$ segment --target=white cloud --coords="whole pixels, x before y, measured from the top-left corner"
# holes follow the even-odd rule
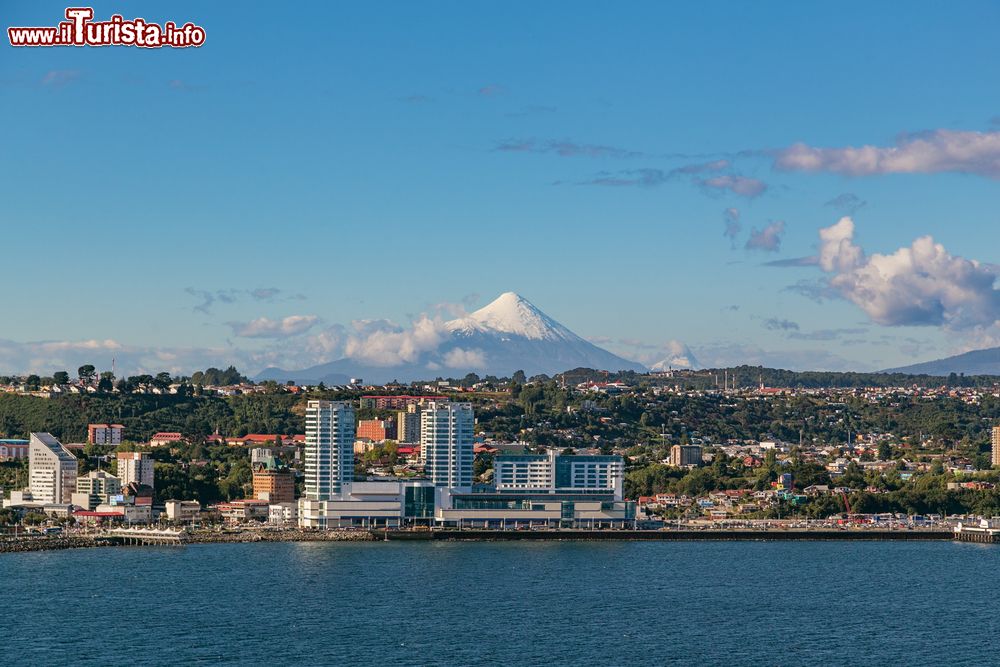
[[[745,249],[750,250],[759,250],[765,252],[776,252],[780,250],[781,242],[785,229],[785,223],[782,221],[776,221],[767,225],[761,229],[753,228],[745,245]]]
[[[375,320],[357,321],[353,323],[355,333],[348,336],[344,348],[344,356],[377,366],[391,366],[417,362],[423,352],[434,350],[446,339],[447,333],[442,319],[421,315],[408,330],[387,320]]]
[[[1000,178],[1000,131],[979,132],[938,129],[930,132],[904,135],[899,138],[894,146],[880,146],[866,145],[858,147],[820,148],[798,143],[776,153],[775,167],[786,170],[839,173],[854,176],[897,173],[930,173],[953,172],[975,174],[992,178]]]
[[[314,315],[292,315],[278,320],[262,317],[246,322],[231,322],[227,323],[232,329],[235,336],[247,338],[280,338],[299,335],[311,329],[320,319]]]
[[[923,236],[890,254],[867,254],[854,241],[854,221],[845,216],[835,224],[820,231],[819,267],[828,274],[827,283],[833,292],[859,306],[874,322],[884,325],[934,325],[960,330],[995,326],[1000,315],[1000,292],[994,286],[997,276],[994,268],[978,262],[949,254],[942,245],[929,236]]]
[[[485,355],[483,351],[479,349],[467,350],[457,347],[444,354],[443,359],[445,366],[449,368],[464,369],[481,369],[486,368],[487,364]]]
[[[764,193],[768,187],[766,183],[754,178],[728,174],[705,179],[701,179],[697,181],[702,187],[709,190],[722,192],[728,191],[741,196],[749,198],[754,198]]]

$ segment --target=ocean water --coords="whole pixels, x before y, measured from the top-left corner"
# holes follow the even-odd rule
[[[858,665],[995,664],[1000,617],[1000,546],[931,542],[712,542],[302,543],[214,544],[167,548],[111,548],[0,555],[0,665],[225,664],[268,665],[666,665]]]

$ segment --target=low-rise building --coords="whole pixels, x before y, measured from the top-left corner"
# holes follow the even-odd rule
[[[87,442],[89,444],[115,446],[119,445],[123,442],[124,428],[122,424],[89,424]]]
[[[233,523],[244,523],[252,521],[266,522],[269,518],[269,505],[268,501],[253,499],[239,499],[217,504],[215,508],[226,522]]]
[[[268,506],[268,523],[273,525],[282,526],[291,526],[297,524],[298,514],[298,505],[294,502],[282,502],[280,503],[273,503]]]
[[[150,446],[155,447],[168,445],[175,442],[183,442],[184,438],[180,432],[158,432],[151,437],[149,443]]]
[[[72,503],[84,510],[93,510],[102,503],[109,503],[113,497],[122,495],[122,484],[119,478],[103,470],[95,470],[82,477],[77,477],[76,490],[72,497]]]
[[[29,458],[29,448],[30,450],[29,440],[15,439],[0,439],[0,461],[6,461],[24,459]]]
[[[165,513],[167,520],[176,523],[188,524],[197,521],[201,512],[201,505],[197,501],[189,500],[167,500],[165,503]]]

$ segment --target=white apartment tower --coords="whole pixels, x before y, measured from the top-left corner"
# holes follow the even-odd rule
[[[76,490],[78,463],[76,457],[49,433],[31,433],[29,447],[29,488],[33,500],[48,503],[71,503],[73,494]]]
[[[432,401],[424,406],[421,412],[421,455],[425,462],[425,471],[435,486],[446,487],[459,491],[470,491],[472,486],[474,422],[474,413],[470,403],[456,403]]]
[[[329,501],[342,492],[343,484],[353,482],[354,471],[353,448],[355,436],[355,410],[349,402],[310,400],[307,405],[306,417],[305,466],[305,499],[317,501]]]
[[[134,482],[154,488],[154,461],[149,453],[131,452],[118,452],[117,457],[117,474],[123,488]]]

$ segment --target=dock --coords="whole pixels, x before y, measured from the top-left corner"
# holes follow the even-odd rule
[[[189,537],[187,531],[177,530],[138,528],[119,528],[107,531],[95,537],[96,540],[111,544],[115,544],[123,546],[170,545],[182,545],[188,542]]]
[[[994,526],[993,522],[984,520],[978,525],[972,525],[960,523],[954,528],[954,539],[965,542],[994,544],[1000,542],[1000,526]]]

